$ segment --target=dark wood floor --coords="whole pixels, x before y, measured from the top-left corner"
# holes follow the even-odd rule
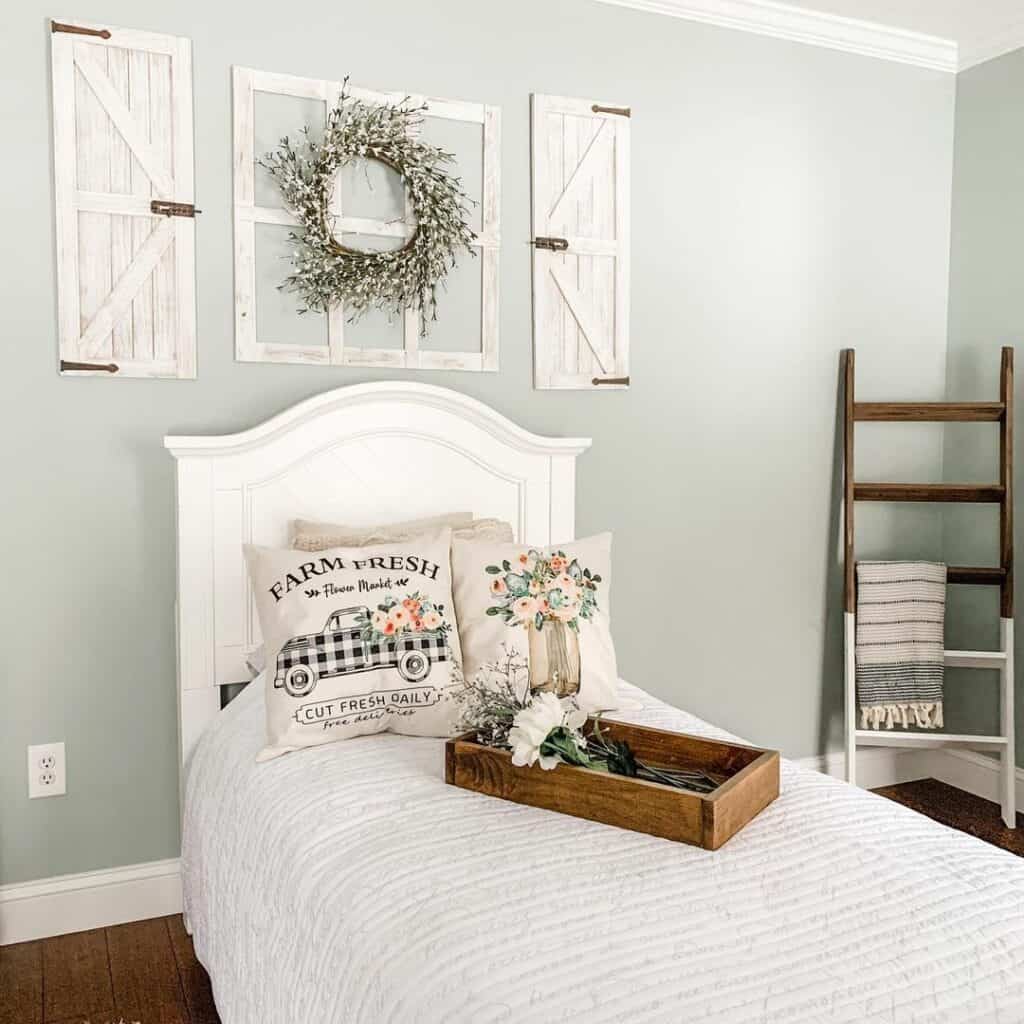
[[[874,791],[948,826],[958,829],[1024,858],[1024,814],[1017,814],[1017,829],[1007,829],[1002,821],[999,805],[933,779],[925,779],[879,789]]]
[[[123,1019],[128,1024],[220,1024],[205,971],[197,961],[180,915],[19,944],[0,948],[0,1024],[116,1024]],[[1016,832],[1003,826],[997,805],[928,778],[874,791],[950,826],[962,830],[1024,857],[1024,814],[1019,815]]]
[[[178,915],[14,945],[0,947],[0,1024],[116,1024],[123,1019],[128,1024],[220,1024],[205,971],[195,958],[192,943]]]

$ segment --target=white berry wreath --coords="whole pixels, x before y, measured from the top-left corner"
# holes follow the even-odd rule
[[[291,233],[293,271],[280,287],[298,293],[305,305],[299,310],[325,312],[340,301],[351,320],[374,308],[394,315],[411,306],[419,311],[423,334],[429,320],[436,319],[437,289],[463,250],[473,254],[468,200],[459,178],[446,169],[455,161],[453,155],[415,138],[427,106],[413,106],[408,99],[398,104],[371,104],[350,96],[345,82],[337,104],[328,114],[322,140],[316,142],[305,127],[303,143],[297,149],[287,137],[260,162],[277,183],[287,207],[298,218],[300,230]],[[360,251],[341,244],[334,236],[331,200],[338,169],[359,159],[376,160],[399,174],[407,191],[414,228],[412,235],[401,248],[387,251]]]

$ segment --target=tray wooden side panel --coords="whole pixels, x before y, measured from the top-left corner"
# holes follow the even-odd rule
[[[703,799],[703,845],[708,849],[717,850],[749,822],[779,795],[780,777],[779,753],[775,751],[766,751]]]
[[[648,727],[601,719],[600,730],[606,737],[627,742],[638,759],[665,766],[695,768],[716,775],[729,777],[756,761],[763,753],[762,749],[720,740],[715,740]],[[595,719],[590,718],[587,732]]]
[[[509,752],[456,739],[448,741],[446,752],[446,781],[450,783],[479,793],[685,843],[704,845],[705,822],[701,797],[641,781],[592,771],[562,764],[552,771],[513,766]]]

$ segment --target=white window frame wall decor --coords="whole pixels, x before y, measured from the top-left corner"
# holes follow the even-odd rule
[[[190,379],[196,376],[195,240],[191,44],[189,39],[110,26],[55,20],[51,22],[56,247],[60,360],[60,372],[66,375]]]
[[[486,371],[498,370],[498,346],[500,166],[500,107],[393,92],[385,93],[347,86],[349,96],[370,103],[399,103],[408,98],[414,104],[426,104],[425,116],[482,125],[483,147],[481,229],[473,244],[481,262],[481,346],[479,352],[440,351],[421,348],[419,311],[409,308],[403,314],[403,348],[365,348],[345,344],[345,304],[339,303],[327,313],[327,345],[305,345],[259,339],[256,312],[256,224],[293,226],[298,222],[287,209],[257,206],[255,199],[255,92],[324,101],[326,111],[338,103],[343,82],[305,78],[235,66],[233,70],[234,140],[235,323],[236,359],[243,361]],[[333,206],[338,231],[377,237],[406,238],[409,225],[341,215],[341,188],[334,189]]]
[[[629,386],[630,246],[630,108],[616,104],[573,98],[533,94],[532,99],[532,175],[534,380],[537,389],[621,390]],[[599,260],[615,260],[604,281],[598,279]]]

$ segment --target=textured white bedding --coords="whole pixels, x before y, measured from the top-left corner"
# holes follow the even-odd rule
[[[409,1022],[719,1022],[1024,1022],[1024,861],[865,792],[784,761],[781,797],[716,854],[481,796],[443,784],[443,741],[382,734],[310,749],[258,766],[254,757],[264,742],[262,687],[258,681],[229,706],[202,738],[187,783],[183,862],[186,909],[199,958],[210,972],[223,1024],[405,1024]],[[705,735],[728,735],[623,683],[623,690],[645,706],[615,717]]]

